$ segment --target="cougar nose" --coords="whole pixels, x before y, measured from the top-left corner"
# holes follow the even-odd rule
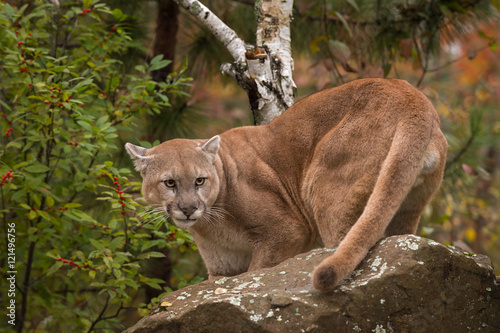
[[[191,216],[192,214],[196,212],[197,208],[198,207],[188,207],[184,208],[180,207],[180,209],[186,216],[187,217]]]

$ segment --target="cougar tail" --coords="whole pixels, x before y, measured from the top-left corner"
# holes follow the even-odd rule
[[[431,139],[433,123],[432,116],[428,118],[421,114],[408,120],[397,129],[389,151],[383,163],[373,190],[361,215],[340,243],[336,251],[329,257],[323,260],[314,270],[312,276],[312,284],[317,290],[328,291],[334,288],[338,282],[350,274],[366,256],[370,248],[374,246],[376,242],[382,238],[386,229],[416,181],[424,162],[424,155]],[[428,135],[422,135],[422,128],[429,128]]]

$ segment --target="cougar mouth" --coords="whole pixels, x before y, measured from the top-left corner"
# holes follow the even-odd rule
[[[188,219],[190,218],[182,219],[176,219],[174,218],[172,219],[178,228],[186,229],[193,226],[197,221],[197,219]]]
[[[202,216],[202,212],[199,210],[195,211],[192,215],[186,215],[181,211],[169,205],[166,208],[167,212],[171,218],[178,227],[183,229],[188,228],[194,225]]]

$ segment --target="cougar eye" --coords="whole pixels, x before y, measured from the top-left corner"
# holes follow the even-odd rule
[[[205,182],[205,178],[199,177],[201,178],[197,178],[195,181],[195,184],[198,186],[200,186],[204,184]]]
[[[165,186],[169,187],[170,188],[175,187],[175,181],[173,179],[169,179],[164,181]]]

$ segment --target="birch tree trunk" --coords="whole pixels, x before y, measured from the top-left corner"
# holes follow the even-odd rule
[[[292,79],[293,61],[291,50],[290,23],[292,16],[293,0],[257,0],[255,4],[257,25],[256,37],[257,45],[248,45],[230,28],[205,6],[196,0],[174,0],[187,10],[212,32],[217,39],[227,48],[235,62],[221,64],[221,72],[234,78],[243,89],[247,92],[256,125],[266,124],[279,115],[294,103],[296,87]]]

